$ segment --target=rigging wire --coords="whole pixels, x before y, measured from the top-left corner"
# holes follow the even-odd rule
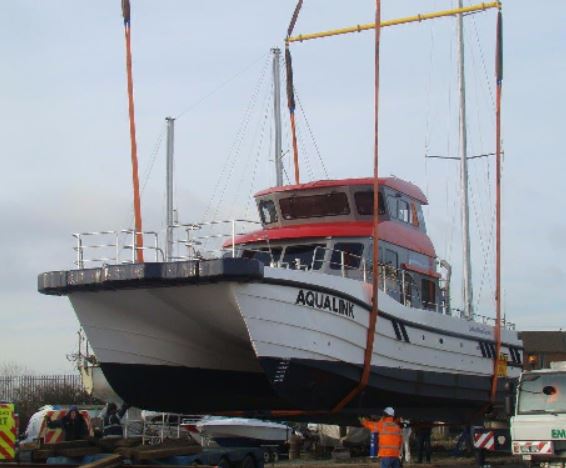
[[[152,171],[160,148],[165,134],[166,126],[167,125],[163,124],[153,146],[153,150],[150,154],[149,160],[149,164],[145,171],[142,177],[142,183],[141,194],[143,195],[145,189],[149,180]]]
[[[477,25],[475,18],[475,15],[472,15],[472,22],[474,29],[475,37],[479,52],[481,60],[482,68],[484,74],[484,78],[490,99],[491,104],[493,109],[495,109],[495,98],[493,93],[493,89],[489,77],[489,73],[488,73],[482,46],[481,47],[480,37],[478,32]]]
[[[261,60],[265,58],[269,53],[264,52],[262,55],[256,58],[229,78],[221,83],[209,92],[189,105],[182,111],[175,116],[174,119],[178,120],[190,111],[199,105],[207,99],[215,94],[226,86],[233,81],[238,78],[254,66]]]
[[[244,219],[248,219],[250,207],[252,202],[255,185],[255,180],[259,163],[263,148],[263,144],[266,132],[267,125],[270,120],[269,117],[272,112],[272,105],[273,101],[269,95],[268,96],[269,101],[264,114],[260,136],[252,171],[251,175],[251,179],[249,183],[249,190],[247,195],[244,215]],[[267,152],[273,146],[269,143],[267,146]],[[269,132],[271,136],[273,133]]]
[[[300,109],[304,120],[316,154],[321,164],[325,178],[328,178],[328,172],[322,156],[320,152],[318,144],[313,132],[309,121],[303,107],[303,106],[299,95],[295,87],[294,93],[295,92],[296,99]]]
[[[259,78],[253,90],[239,127],[232,143],[229,151],[214,187],[210,200],[204,212],[203,218],[206,219],[213,210],[212,220],[214,220],[222,202],[228,181],[228,175],[232,173],[238,156],[241,149],[243,138],[250,122],[251,116],[256,104],[259,93],[263,85],[268,67],[270,62],[268,54],[265,54],[266,58],[263,68],[261,69]],[[222,182],[224,182],[223,190],[219,190],[221,186]],[[218,199],[215,205],[215,200],[218,193]]]
[[[260,107],[264,109],[263,115],[258,121],[250,141],[252,142],[259,141],[258,145],[257,146],[259,152],[262,146],[269,115],[270,105],[272,102],[272,95],[267,88],[267,91],[262,99],[263,105]],[[236,185],[236,189],[244,188],[246,185],[245,177],[249,175],[248,169],[253,158],[254,151],[247,151],[247,156],[244,162],[241,166],[240,177]],[[237,218],[237,210],[239,203],[233,203],[232,208],[232,218]],[[257,153],[254,163],[254,168],[257,163]],[[237,194],[234,194],[234,200],[238,200]],[[253,185],[249,188],[253,191]],[[260,134],[259,140],[258,139],[258,134]]]

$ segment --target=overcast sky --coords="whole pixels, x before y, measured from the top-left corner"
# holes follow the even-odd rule
[[[73,232],[131,227],[131,182],[123,30],[119,1],[21,0],[0,4],[0,72],[1,226],[0,310],[3,317],[0,362],[13,361],[41,373],[71,371],[65,355],[76,351],[76,335],[79,325],[66,298],[42,296],[35,291],[39,272],[71,268],[73,260]],[[164,158],[163,127],[165,115],[180,116],[176,122],[176,195],[180,221],[227,216],[254,216],[251,194],[274,183],[270,147],[273,141],[269,48],[281,46],[295,0],[194,1],[132,0],[132,37],[138,142],[145,228],[164,228]],[[503,276],[505,314],[522,329],[556,329],[564,326],[566,270],[566,227],[564,194],[566,109],[566,5],[563,0],[528,1],[508,0],[504,6],[505,64],[503,118],[504,151]],[[456,162],[425,159],[425,155],[458,155],[455,20],[450,18],[382,30],[380,173],[405,178],[421,186],[428,197],[427,226],[439,256],[454,264],[453,301],[461,305],[461,251],[458,206],[458,166]],[[372,174],[373,34],[368,32],[293,45],[295,85],[306,118],[298,108],[302,180],[368,176]],[[494,151],[493,82],[495,13],[491,11],[465,18],[470,155]],[[470,161],[475,302],[479,313],[493,316],[493,157]],[[373,0],[306,0],[295,31],[301,33],[371,22],[374,14]],[[382,0],[384,20],[453,7],[454,0]],[[284,150],[289,150],[288,114],[284,113]],[[293,171],[286,155],[286,172]]]

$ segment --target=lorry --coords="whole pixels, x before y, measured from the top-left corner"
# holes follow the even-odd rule
[[[566,468],[566,362],[553,362],[548,369],[525,371],[520,375],[515,394],[515,403],[510,423],[512,446],[512,453],[519,456],[531,466],[558,467]]]

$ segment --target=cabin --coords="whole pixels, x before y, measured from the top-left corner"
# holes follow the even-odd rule
[[[268,266],[317,272],[342,276],[369,282],[372,274],[373,178],[358,178],[354,179],[317,181],[303,184],[274,187],[257,193],[255,197],[262,229],[236,237],[234,242],[237,256],[256,259]],[[423,192],[413,184],[395,177],[380,178],[379,209],[379,248],[380,288],[404,305],[446,313],[446,291],[441,287],[440,276],[436,270],[436,255],[433,245],[426,232],[426,226],[422,208],[428,202]]]

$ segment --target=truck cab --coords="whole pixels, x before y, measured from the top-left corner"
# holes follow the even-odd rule
[[[532,463],[553,463],[549,466],[566,466],[566,362],[551,363],[551,368],[523,372],[520,377],[517,388],[515,410],[511,422],[511,433],[513,454],[522,456],[523,459]]]

